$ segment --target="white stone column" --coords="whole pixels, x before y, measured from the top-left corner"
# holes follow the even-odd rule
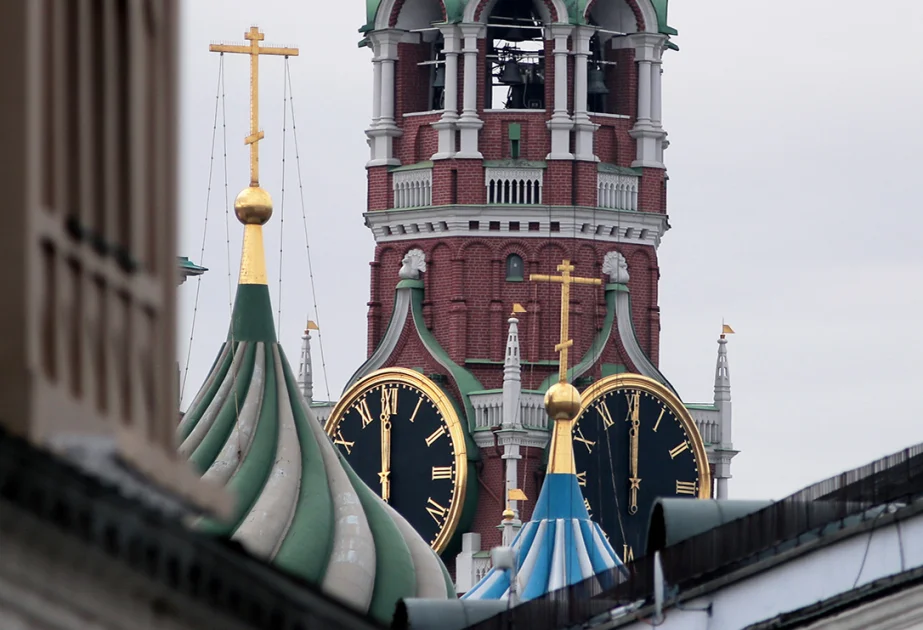
[[[403,135],[395,120],[395,66],[397,58],[397,48],[402,32],[392,30],[371,32],[369,35],[375,55],[373,73],[377,86],[373,91],[373,121],[366,133],[370,140],[371,158],[366,166],[397,165],[401,164],[393,155],[393,138]]]
[[[373,60],[373,91],[372,89],[373,101],[372,122],[370,128],[375,128],[379,123],[381,115],[381,61],[377,57],[379,52],[375,51],[375,58]]]
[[[636,159],[631,165],[637,167],[664,168],[662,161],[663,141],[666,135],[661,126],[662,91],[661,86],[661,56],[666,39],[663,35],[648,33],[629,35],[629,42],[634,45],[638,76],[637,120],[630,134],[637,141]]]
[[[651,122],[654,127],[660,128],[662,124],[662,63],[659,59],[651,64]]]
[[[438,132],[438,144],[437,153],[432,156],[433,160],[445,159],[454,157],[456,153],[456,125],[458,117],[458,31],[454,25],[448,25],[441,28],[444,40],[445,70],[444,107],[441,119],[432,125]]]
[[[479,86],[477,81],[478,59],[478,39],[484,30],[484,26],[480,24],[461,24],[460,29],[464,39],[464,75],[463,98],[463,111],[456,125],[461,130],[461,147],[455,158],[482,159],[483,155],[479,152],[478,141],[479,131],[483,126],[483,122],[479,118],[477,112],[477,99]]]
[[[594,29],[587,27],[577,27],[574,39],[575,44],[574,97],[574,119],[576,132],[575,151],[575,159],[586,161],[599,161],[594,152],[593,145],[594,133],[598,126],[591,122],[587,109],[587,64],[590,53],[589,46],[590,39],[594,33]]]
[[[545,159],[552,160],[572,160],[574,156],[570,151],[570,134],[574,127],[573,119],[568,115],[568,39],[573,31],[573,27],[563,24],[554,24],[547,29],[546,38],[554,40],[553,64],[554,82],[554,109],[551,117],[547,124],[547,128],[551,131],[551,150]]]

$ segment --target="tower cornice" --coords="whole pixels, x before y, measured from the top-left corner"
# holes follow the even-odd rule
[[[364,213],[366,225],[372,230],[376,243],[411,241],[452,237],[503,238],[527,239],[558,237],[565,239],[581,238],[602,243],[649,245],[658,249],[663,236],[670,228],[667,215],[656,213],[620,211],[578,206],[531,206],[447,205],[415,209],[379,210]],[[510,231],[510,223],[519,223],[519,231]],[[530,231],[528,223],[539,223],[539,229]],[[499,223],[499,229],[490,230],[491,223]],[[552,232],[552,224],[558,228]]]

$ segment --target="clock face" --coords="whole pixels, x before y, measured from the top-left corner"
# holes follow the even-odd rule
[[[325,431],[360,478],[410,522],[435,551],[441,552],[449,542],[458,524],[464,502],[467,476],[467,453],[462,428],[451,402],[432,381],[415,372],[398,368],[375,371],[351,388],[337,404],[326,424]]]
[[[649,518],[654,500],[659,497],[709,498],[711,485],[708,461],[696,426],[683,405],[674,394],[655,381],[639,375],[628,374],[605,378],[583,392],[583,404],[573,429],[573,444],[577,474],[591,516],[605,531],[613,547],[626,563],[643,554]]]

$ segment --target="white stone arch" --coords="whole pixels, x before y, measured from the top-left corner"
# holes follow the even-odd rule
[[[463,19],[464,23],[474,23],[477,10],[482,0],[469,0],[464,10]],[[569,23],[569,14],[563,0],[550,0],[558,16],[558,23]],[[532,0],[535,7],[545,23],[549,24],[553,23],[550,13],[542,0]],[[481,22],[485,24],[497,0],[487,0],[481,13]]]
[[[400,14],[396,28],[405,30],[430,27],[433,22],[442,20],[445,10],[442,0],[404,0],[401,7]],[[396,5],[401,0],[382,0],[375,18],[374,26],[375,30],[388,29],[391,16]]]
[[[645,25],[644,30],[639,32],[659,33],[659,29],[657,15],[651,0],[634,0],[640,11]],[[604,3],[615,5],[617,3],[608,3],[607,0],[596,0],[596,2],[587,2],[583,19],[588,20],[591,11],[597,4]],[[623,10],[628,12],[632,17],[632,21],[636,23],[633,12],[629,3],[631,0],[620,0],[623,6]],[[611,24],[610,27],[614,27],[617,25]]]

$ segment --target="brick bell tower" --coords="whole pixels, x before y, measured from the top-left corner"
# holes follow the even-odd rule
[[[541,397],[558,372],[555,344],[560,326],[560,288],[528,281],[530,274],[552,274],[564,258],[572,261],[576,275],[602,278],[603,286],[574,286],[571,293],[572,381],[579,386],[620,371],[640,373],[669,385],[659,370],[658,246],[667,228],[664,150],[668,143],[661,122],[661,58],[675,32],[666,23],[667,0],[369,0],[363,43],[373,52],[373,114],[367,133],[370,150],[366,223],[376,237],[368,316],[368,361],[353,375],[348,387],[375,369],[394,366],[417,369],[435,379],[464,408],[470,434],[480,450],[478,508],[459,560],[459,592],[465,590],[463,562],[471,569],[475,551],[501,544],[500,518],[507,487],[521,488],[532,502],[538,495],[549,428]],[[517,520],[529,518],[531,501],[512,501]]]

